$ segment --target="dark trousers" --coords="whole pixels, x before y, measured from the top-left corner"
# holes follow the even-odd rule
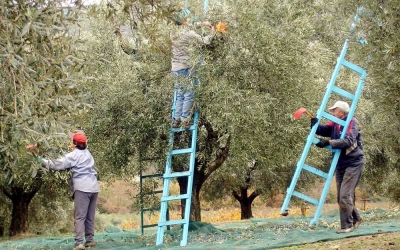
[[[351,228],[361,217],[358,211],[355,206],[355,189],[359,183],[361,176],[363,168],[363,163],[358,166],[354,167],[348,167],[344,169],[337,169],[336,172],[337,196],[337,201],[339,205],[341,229]]]
[[[93,242],[94,232],[95,212],[98,193],[88,193],[76,190],[74,194],[74,216],[75,220],[74,222],[76,235],[75,238],[75,246],[83,243],[85,237],[86,242]]]

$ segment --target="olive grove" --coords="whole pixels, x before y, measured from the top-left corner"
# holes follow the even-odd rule
[[[378,193],[399,201],[398,147],[399,63],[398,35],[399,19],[399,1],[301,1],[211,1],[207,12],[203,14],[203,0],[190,1],[191,17],[216,23],[223,20],[228,26],[227,34],[217,33],[211,46],[191,47],[193,63],[200,63],[196,70],[201,82],[195,89],[197,107],[200,113],[191,219],[201,221],[201,199],[214,200],[222,199],[230,195],[240,203],[243,219],[252,217],[251,204],[258,197],[266,198],[285,193],[309,130],[309,121],[306,117],[294,122],[291,116],[298,107],[305,107],[314,113],[318,109],[338,55],[345,39],[350,38],[350,59],[367,68],[368,75],[356,115],[362,125],[366,163],[362,185],[371,193]],[[95,158],[102,182],[109,183],[117,179],[134,180],[144,169],[141,163],[148,158],[155,162],[152,171],[162,172],[165,164],[173,91],[174,78],[170,76],[170,33],[176,30],[172,17],[184,7],[183,1],[143,0],[110,1],[84,8],[79,1],[65,6],[61,0],[51,1],[1,1],[0,26],[1,71],[0,76],[0,160],[3,171],[0,177],[1,200],[10,202],[0,206],[0,219],[11,216],[9,234],[14,235],[28,231],[29,204],[33,199],[53,209],[65,202],[67,173],[55,173],[42,168],[33,155],[25,150],[25,145],[38,142],[40,154],[46,157],[57,157],[67,151],[68,133],[78,127],[86,131],[90,139],[90,149]],[[326,168],[329,155],[314,148],[310,160],[315,167]],[[356,11],[362,5],[364,9],[355,32],[349,31]],[[354,87],[354,77],[348,73],[338,79],[339,84]],[[298,184],[305,190],[316,181],[315,177],[306,175]],[[174,162],[173,169],[179,171],[186,167],[184,159]],[[189,141],[183,132],[175,139],[183,146]],[[185,179],[178,179],[181,193],[187,191]],[[359,38],[366,38],[367,44],[359,45]],[[208,31],[193,26],[200,34]],[[7,213],[7,206],[12,206],[12,213]]]

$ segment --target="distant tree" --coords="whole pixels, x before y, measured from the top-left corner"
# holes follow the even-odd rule
[[[398,203],[400,198],[399,191],[399,187],[400,181],[399,176],[400,158],[399,141],[400,133],[398,127],[400,123],[400,114],[399,110],[400,106],[400,84],[399,80],[400,72],[399,68],[400,64],[399,58],[400,54],[398,40],[400,36],[398,32],[398,28],[400,24],[400,1],[396,0],[394,1],[367,1],[364,3],[365,13],[362,17],[360,24],[368,43],[364,55],[370,55],[370,60],[368,64],[368,71],[369,81],[367,81],[364,96],[369,102],[364,108],[369,112],[364,116],[365,128],[364,132],[365,150],[367,153],[367,161],[364,173],[365,179],[365,183],[369,188],[370,194],[377,193],[389,197],[394,201]]]

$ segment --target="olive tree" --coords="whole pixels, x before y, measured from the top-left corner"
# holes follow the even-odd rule
[[[237,176],[242,176],[243,169],[247,160],[258,159],[263,174],[259,176],[260,188],[264,185],[262,180],[277,180],[274,185],[262,187],[263,193],[267,192],[287,183],[293,166],[293,160],[286,157],[303,143],[295,139],[307,130],[288,129],[291,125],[298,129],[298,124],[293,123],[289,115],[309,96],[300,96],[312,71],[312,66],[304,67],[306,59],[299,56],[308,52],[307,41],[302,39],[295,40],[301,33],[307,30],[307,26],[298,31],[288,26],[292,19],[279,16],[287,10],[276,4],[258,2],[259,9],[245,3],[225,2],[224,5],[210,6],[207,16],[202,17],[216,23],[221,20],[228,24],[229,30],[227,34],[217,34],[212,45],[193,51],[193,58],[202,58],[202,66],[197,69],[202,83],[196,87],[196,99],[200,112],[198,146],[193,194],[191,219],[201,220],[200,191],[204,183],[230,158]],[[165,135],[168,131],[172,93],[172,80],[169,76],[170,55],[164,45],[169,45],[169,34],[174,28],[171,22],[172,13],[155,20],[150,19],[142,20],[136,27],[135,31],[144,37],[137,56],[124,53],[119,47],[119,33],[114,34],[113,22],[93,21],[92,49],[99,55],[105,56],[106,60],[94,60],[99,80],[93,86],[98,89],[97,104],[92,114],[95,149],[107,175],[112,176],[123,174],[132,175],[138,174],[139,170],[136,161],[149,151],[154,155],[162,155],[167,145]],[[182,192],[186,191],[186,180],[178,179]],[[287,46],[293,46],[293,40],[298,50],[288,50]],[[163,4],[155,1],[154,7],[162,8]],[[297,28],[303,24],[310,25],[306,20],[302,19]],[[202,11],[191,8],[195,14]],[[276,13],[268,18],[267,13]],[[99,20],[104,20],[104,16],[98,16]],[[263,137],[264,131],[268,131],[268,135]],[[298,76],[304,73],[304,79]],[[182,166],[174,166],[177,170]],[[246,8],[243,12],[237,11]],[[281,28],[286,26],[287,30]]]
[[[46,1],[42,0],[22,1],[7,0],[0,3],[0,58],[1,62],[0,81],[0,159],[2,171],[0,177],[0,190],[12,204],[12,214],[9,230],[10,235],[28,232],[28,212],[29,204],[38,192],[49,193],[59,189],[57,184],[63,183],[62,178],[58,178],[61,174],[53,175],[41,166],[37,158],[24,148],[29,144],[34,143],[38,145],[38,153],[50,157],[58,157],[67,147],[65,141],[68,131],[74,128],[74,117],[81,114],[87,107],[87,95],[78,88],[82,79],[78,74],[84,62],[80,57],[81,51],[73,44],[79,44],[79,27],[74,25],[78,20],[80,5],[63,6],[63,1]]]
[[[313,21],[310,17],[310,6],[296,1],[288,3],[260,2],[251,4],[247,2],[233,3],[231,13],[236,13],[229,18],[232,27],[229,31],[229,40],[220,49],[226,49],[227,56],[218,60],[212,66],[211,72],[222,72],[223,78],[214,73],[210,79],[213,88],[219,88],[217,93],[225,98],[216,99],[215,106],[220,108],[209,111],[208,115],[213,116],[218,125],[226,127],[233,133],[231,152],[227,160],[227,165],[209,184],[208,197],[212,197],[213,190],[226,190],[213,197],[220,197],[230,193],[240,202],[242,220],[252,217],[251,205],[255,198],[261,195],[271,197],[284,191],[290,181],[293,170],[308,128],[303,122],[294,122],[290,115],[299,107],[314,104],[318,91],[318,86],[309,80],[315,78],[314,82],[320,82],[313,66],[317,62],[312,58],[318,52],[310,45],[313,41]],[[331,56],[329,52],[321,55],[321,60]],[[216,83],[212,79],[220,79]]]
[[[368,129],[364,135],[367,155],[367,160],[365,174],[366,183],[370,187],[370,191],[389,197],[395,202],[399,202],[399,149],[398,144],[399,132],[398,128],[399,120],[399,86],[398,78],[400,74],[399,69],[399,56],[398,43],[399,35],[397,31],[399,24],[399,1],[367,1],[364,5],[366,9],[361,21],[362,28],[366,30],[365,35],[368,42],[367,46],[370,57],[370,61],[368,65],[368,72],[370,79],[366,84],[365,98],[369,100],[369,105],[365,107],[369,111],[365,118],[365,122]]]

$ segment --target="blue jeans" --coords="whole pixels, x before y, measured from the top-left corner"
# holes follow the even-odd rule
[[[198,83],[198,79],[194,80],[194,82],[192,78],[194,71],[192,68],[183,69],[176,71],[172,71],[171,74],[180,77],[174,84],[174,90],[176,94],[175,106],[175,110],[173,116],[174,120],[181,121],[190,116],[191,114],[190,112],[193,105],[194,99],[194,89],[193,85]]]
[[[354,204],[355,202],[355,189],[359,183],[361,176],[363,168],[363,163],[358,166],[354,167],[348,167],[344,169],[336,169],[337,198],[337,201],[339,205],[341,229],[347,229],[353,227],[354,224],[361,219],[360,215]]]

